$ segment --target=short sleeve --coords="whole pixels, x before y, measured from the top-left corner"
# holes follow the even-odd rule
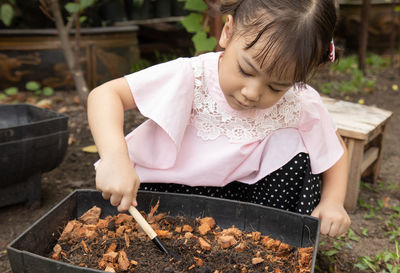
[[[132,160],[136,163],[147,167],[168,168],[174,165],[187,125],[189,121],[193,102],[194,79],[192,67],[189,58],[179,58],[179,59],[161,64],[156,65],[132,74],[125,76],[130,88],[137,107],[142,114],[149,119],[129,134],[126,137],[129,153]]]
[[[343,153],[343,148],[336,134],[336,126],[329,113],[322,101],[318,92],[308,86],[302,91],[301,98],[302,107],[299,125],[299,131],[305,146],[309,154],[311,163],[312,172],[315,174],[322,173],[331,167],[339,160]]]

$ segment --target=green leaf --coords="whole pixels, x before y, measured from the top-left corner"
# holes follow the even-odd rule
[[[97,0],[80,0],[80,9],[81,11],[93,5],[96,1]]]
[[[133,2],[133,6],[136,7],[141,7],[143,5],[144,1],[145,0],[132,0]]]
[[[74,3],[70,2],[65,5],[65,9],[71,14],[75,13],[80,11],[80,4],[78,3]]]
[[[400,12],[400,6],[396,6],[395,9],[396,12]]]
[[[3,100],[5,100],[7,97],[8,96],[2,93],[0,93],[0,101]]]
[[[348,233],[347,235],[350,240],[357,241],[358,243],[359,239],[356,235],[354,231],[351,229],[350,230],[349,228]]]
[[[32,91],[36,91],[40,89],[40,84],[34,81],[30,81],[28,82],[27,82],[25,87],[27,88],[25,89]]]
[[[18,88],[16,87],[8,87],[10,88],[6,88],[4,92],[6,94],[9,96],[16,95],[18,92]]]
[[[79,21],[82,23],[86,21],[87,20],[87,16],[80,16]]]
[[[54,93],[54,89],[50,87],[44,87],[42,90],[43,95],[48,96],[52,96]]]
[[[181,22],[187,31],[191,33],[195,33],[201,31],[202,29],[202,20],[203,18],[201,14],[191,13],[190,14],[184,17],[181,21]]]
[[[204,32],[197,32],[192,38],[195,48],[197,52],[208,52],[214,50],[214,49],[217,44],[217,40],[213,37],[207,38],[207,34]]]
[[[331,249],[333,250],[330,250],[323,252],[323,254],[329,257],[336,255],[339,251],[335,249]]]
[[[14,16],[14,11],[13,7],[9,4],[5,3],[6,4],[2,4],[0,8],[0,15],[1,21],[5,24],[3,25],[10,26],[11,24],[12,20]]]
[[[184,9],[192,11],[197,11],[202,12],[208,9],[208,7],[203,0],[187,0],[185,4]]]
[[[377,273],[376,268],[376,267],[372,262],[371,258],[367,256],[363,257],[359,257],[360,263],[357,263],[355,266],[361,269],[370,269],[374,272]]]

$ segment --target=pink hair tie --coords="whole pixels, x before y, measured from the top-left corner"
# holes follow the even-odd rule
[[[332,39],[329,46],[329,58],[331,62],[334,62],[335,60],[335,47],[333,39]]]

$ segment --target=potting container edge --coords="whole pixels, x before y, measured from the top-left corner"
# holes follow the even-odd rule
[[[314,272],[320,230],[320,222],[318,218],[280,210],[259,205],[210,197],[180,194],[141,191],[138,195],[138,209],[146,211],[160,199],[159,212],[169,212],[172,208],[176,210],[171,215],[183,215],[195,217],[204,216],[212,216],[222,228],[227,228],[233,225],[240,229],[246,230],[258,230],[264,235],[270,235],[267,228],[267,233],[258,229],[260,222],[271,220],[272,225],[279,223],[278,230],[274,227],[278,232],[288,232],[292,230],[293,234],[282,234],[278,236],[272,233],[271,237],[299,247],[314,246],[311,272]],[[77,218],[94,205],[102,207],[102,216],[118,214],[117,208],[111,206],[108,201],[103,199],[98,191],[81,189],[71,193],[41,217],[31,226],[7,246],[7,251],[11,266],[14,273],[30,272],[35,273],[50,272],[66,272],[70,273],[81,272],[104,272],[99,270],[80,267],[57,261],[38,254],[48,253],[59,236],[60,228],[70,220]],[[259,214],[260,217],[253,218],[258,212],[268,212],[268,219]],[[219,216],[221,211],[224,217],[231,212],[230,219],[225,217],[221,221],[215,215]],[[301,236],[297,243],[293,244],[293,236]],[[286,226],[285,222],[291,221],[293,226]],[[146,208],[141,207],[141,203],[146,204]],[[183,199],[191,201],[184,204]],[[216,211],[214,205],[219,205],[218,209]],[[238,220],[246,222],[241,225]],[[304,225],[299,229],[300,224]]]

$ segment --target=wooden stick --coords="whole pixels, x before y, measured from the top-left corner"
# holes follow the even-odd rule
[[[159,249],[169,255],[169,253],[165,246],[164,246],[154,230],[135,207],[131,206],[130,206],[128,210],[129,212],[137,222],[144,231],[149,237],[156,245]]]

